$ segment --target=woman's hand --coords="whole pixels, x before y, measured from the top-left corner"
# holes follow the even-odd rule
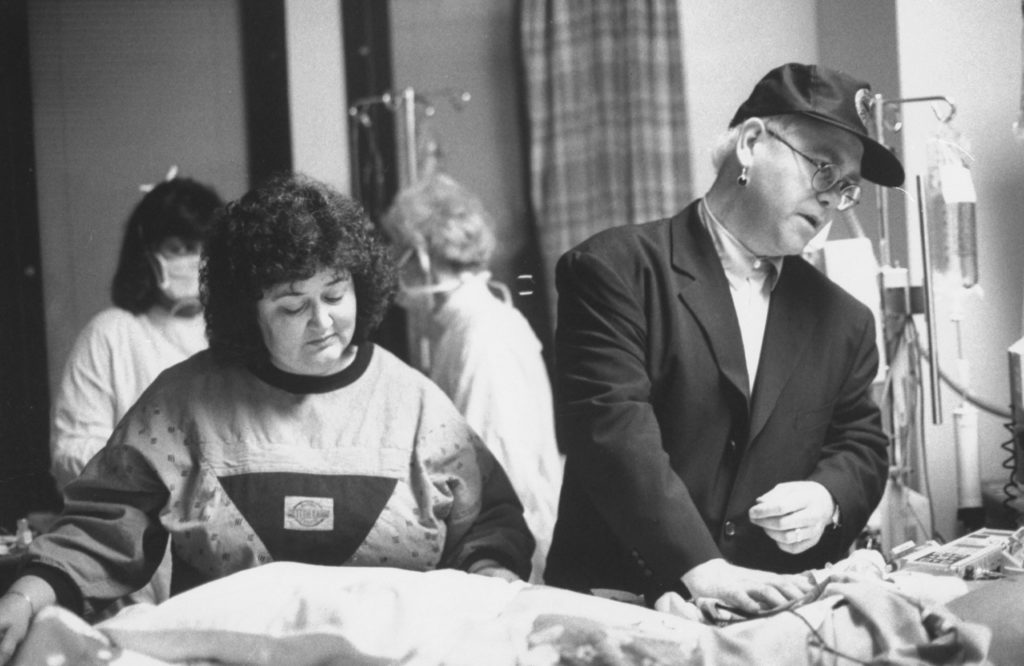
[[[0,666],[8,663],[27,634],[33,616],[43,608],[56,603],[56,596],[52,587],[42,578],[27,574],[15,581],[6,593],[0,596]]]
[[[26,636],[34,611],[33,605],[28,598],[19,593],[9,592],[0,597],[0,665],[8,663],[18,646]]]

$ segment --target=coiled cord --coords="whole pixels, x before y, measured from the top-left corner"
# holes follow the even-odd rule
[[[1012,503],[1022,495],[1016,481],[1017,469],[1017,428],[1014,423],[1007,423],[1003,425],[1011,434],[1011,438],[999,444],[1001,448],[1008,453],[1007,458],[1003,460],[1001,464],[1002,468],[1008,470],[1009,475],[1007,481],[1003,487],[1005,497],[1002,504],[1009,515],[1015,514],[1016,510]]]

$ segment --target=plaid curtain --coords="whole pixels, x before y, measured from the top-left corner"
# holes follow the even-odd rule
[[[552,268],[560,255],[595,232],[612,226],[639,223],[674,214],[690,200],[690,185],[678,0],[521,0],[520,29],[526,81],[530,139],[531,194],[550,305],[556,305]]]

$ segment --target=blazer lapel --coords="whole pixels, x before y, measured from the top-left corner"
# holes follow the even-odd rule
[[[749,401],[749,383],[740,330],[726,277],[710,237],[701,223],[697,204],[693,204],[674,220],[672,228],[672,249],[673,267],[683,274],[678,281],[680,299],[691,312],[703,329],[723,375]]]
[[[783,388],[789,379],[806,344],[810,341],[818,316],[811,310],[794,280],[794,271],[791,265],[788,271],[784,265],[779,281],[772,294],[760,360],[751,403],[751,418],[748,442],[752,442],[763,428],[774,409]]]

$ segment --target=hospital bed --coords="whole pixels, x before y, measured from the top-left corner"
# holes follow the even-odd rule
[[[700,664],[836,664],[869,663],[986,664],[993,653],[1024,655],[1024,642],[1018,634],[1008,646],[983,622],[970,621],[970,614],[993,606],[980,599],[964,606],[965,616],[955,615],[945,601],[972,598],[960,578],[922,573],[896,581],[841,566],[815,573],[819,583],[815,595],[783,611],[742,621],[679,599],[666,612],[540,585],[516,583],[449,570],[422,573],[383,568],[339,568],[280,562],[248,570],[194,589],[157,606],[136,605],[94,626],[60,607],[46,608],[37,615],[14,664],[405,664],[409,665]],[[1006,610],[1024,608],[1023,584],[1005,579],[998,593]]]

